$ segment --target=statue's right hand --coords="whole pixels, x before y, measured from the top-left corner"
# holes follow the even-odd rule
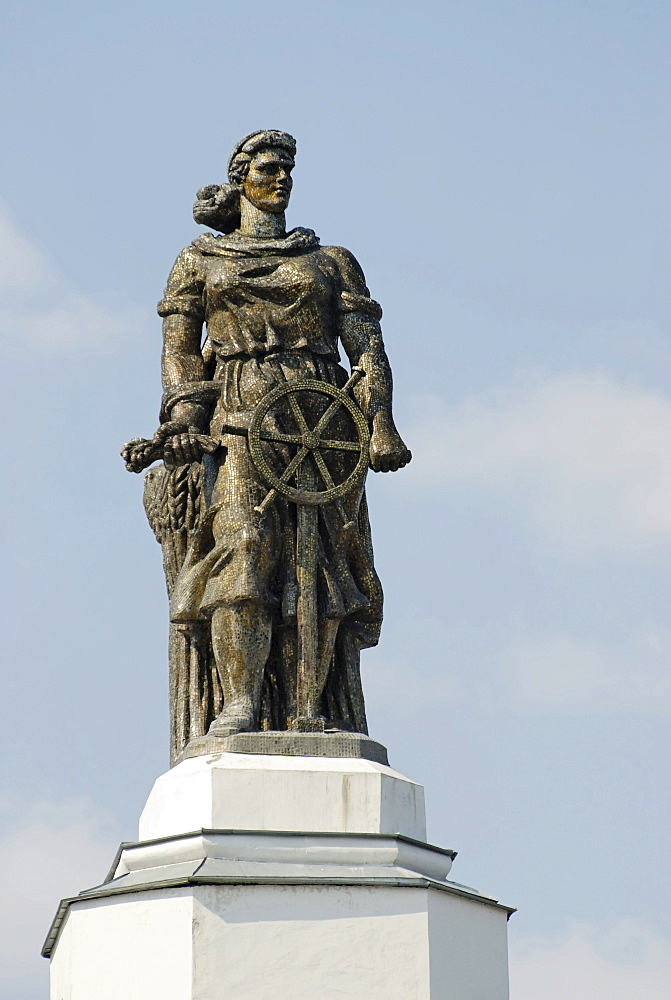
[[[204,453],[212,453],[219,447],[219,443],[212,438],[199,432],[196,428],[190,427],[187,431],[176,433],[166,439],[163,449],[163,458],[166,466],[171,469],[185,464],[189,464],[200,461]]]

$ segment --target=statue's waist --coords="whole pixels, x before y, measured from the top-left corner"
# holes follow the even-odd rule
[[[347,379],[347,372],[334,359],[306,348],[289,350],[278,350],[255,356],[240,355],[218,360],[214,377],[214,381],[221,386],[213,417],[213,424],[219,422],[246,427],[252,413],[267,393],[283,383],[303,378],[314,379],[340,386],[344,385]]]
[[[225,370],[229,365],[246,364],[259,365],[281,361],[292,366],[311,363],[316,360],[333,362],[339,364],[340,356],[336,346],[323,344],[283,345],[261,348],[251,351],[226,352],[218,345],[210,340],[216,361],[214,379],[225,377]]]
[[[247,427],[252,414],[265,395],[284,382],[302,378],[314,379],[342,387],[349,376],[336,359],[307,348],[294,349],[279,349],[259,354],[240,353],[217,359],[213,380],[182,384],[164,395],[161,420],[169,419],[172,406],[179,401],[199,402],[212,407],[211,429],[227,424],[238,427]]]
[[[285,327],[278,327],[270,323],[259,329],[244,329],[233,327],[224,328],[210,320],[207,326],[209,343],[217,358],[223,361],[230,357],[243,356],[263,356],[280,351],[309,350],[317,354],[329,356],[337,360],[338,355],[337,341],[327,326],[314,324],[296,324]]]

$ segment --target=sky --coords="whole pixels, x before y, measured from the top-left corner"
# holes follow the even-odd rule
[[[511,1000],[667,1000],[671,992],[669,721],[671,706],[671,414],[669,130],[671,9],[657,0],[445,0],[252,3],[121,0],[116,3],[4,1],[0,35],[4,155],[0,164],[0,347],[3,363],[3,587],[0,833],[0,1000],[44,1000],[49,968],[38,952],[60,898],[102,881],[120,840],[134,840],[139,813],[155,778],[168,767],[166,609],[160,554],[141,509],[141,479],[126,473],[118,452],[123,441],[155,431],[160,395],[160,324],[154,310],[175,255],[199,233],[190,210],[197,187],[222,180],[231,145],[256,128],[280,128],[297,136],[298,156],[288,220],[354,252],[384,310],[383,327],[395,378],[395,418],[415,457],[400,474],[369,476],[370,519],[387,605],[381,643],[361,657],[370,732],[388,747],[392,765],[426,787],[430,842],[459,851],[452,875],[519,908],[510,921]]]

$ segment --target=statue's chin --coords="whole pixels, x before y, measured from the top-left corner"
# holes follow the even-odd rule
[[[254,207],[261,211],[262,211],[278,215],[283,213],[289,205],[289,199],[282,199],[281,201],[269,200],[251,202]]]

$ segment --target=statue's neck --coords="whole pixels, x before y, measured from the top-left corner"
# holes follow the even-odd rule
[[[262,238],[283,238],[286,234],[285,212],[275,214],[255,207],[242,193],[240,199],[241,219],[239,231],[246,235]]]

